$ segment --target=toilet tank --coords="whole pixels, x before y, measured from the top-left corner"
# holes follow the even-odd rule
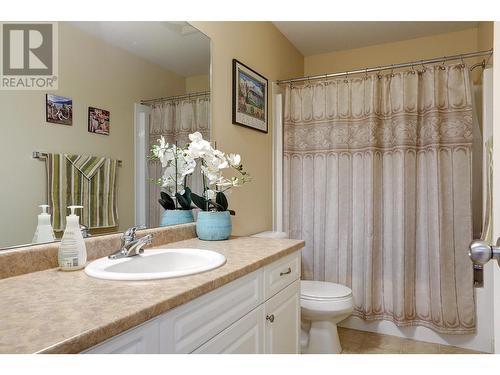
[[[250,236],[250,237],[267,238],[285,239],[288,238],[288,234],[285,232],[270,231],[266,231],[264,232],[257,233],[255,234]]]

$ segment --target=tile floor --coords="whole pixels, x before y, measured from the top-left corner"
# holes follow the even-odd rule
[[[483,354],[483,353],[451,346],[436,344],[401,338],[393,336],[374,333],[338,327],[341,344],[343,349],[342,354]]]

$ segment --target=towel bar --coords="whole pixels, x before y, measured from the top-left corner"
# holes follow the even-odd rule
[[[36,159],[43,160],[44,160],[47,158],[48,154],[44,152],[36,151],[35,150],[32,154],[32,157]],[[122,166],[122,160],[118,160],[118,166]]]

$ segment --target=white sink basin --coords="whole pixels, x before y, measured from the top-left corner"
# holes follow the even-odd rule
[[[179,248],[177,249],[163,249],[145,250],[143,254],[131,257],[113,260],[106,257],[98,259],[88,264],[85,269],[86,274],[96,278],[112,280],[146,280],[170,278],[191,275],[214,269],[224,264],[226,260],[225,256],[214,251],[198,249]]]

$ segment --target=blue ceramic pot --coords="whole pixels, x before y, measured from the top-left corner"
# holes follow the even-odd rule
[[[194,218],[191,210],[165,210],[162,215],[160,223],[160,226],[168,226],[189,223],[194,222]]]
[[[232,230],[231,220],[229,211],[214,212],[199,211],[196,226],[197,235],[199,239],[209,241],[226,240],[230,237]]]

